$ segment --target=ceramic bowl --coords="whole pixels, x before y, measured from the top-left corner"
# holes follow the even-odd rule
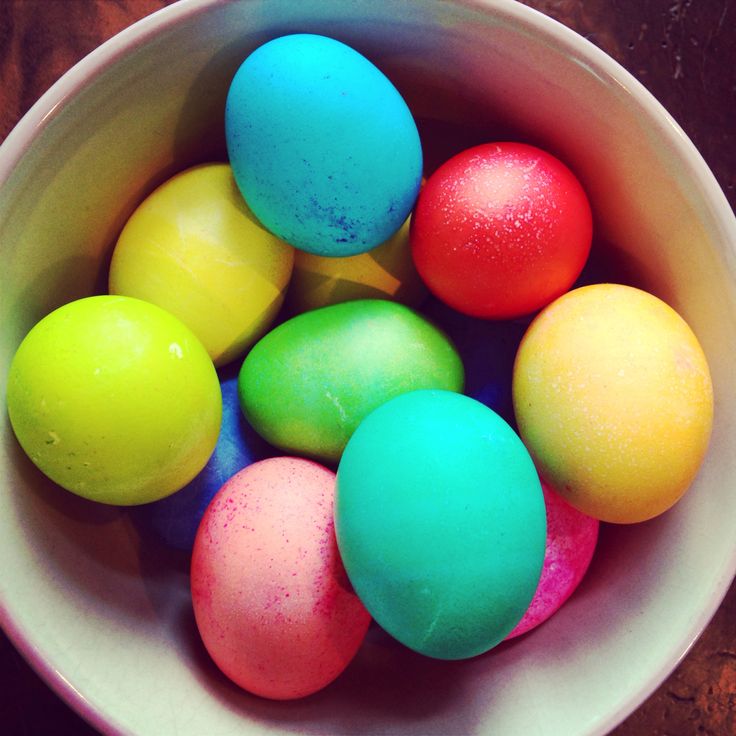
[[[470,0],[360,2],[183,0],[125,30],[74,67],[33,107],[0,148],[0,333],[2,392],[10,358],[24,335],[41,316],[65,302],[103,289],[112,243],[137,202],[167,176],[191,164],[223,155],[223,105],[230,78],[246,55],[265,40],[290,32],[316,32],[339,38],[368,56],[392,79],[435,137],[431,154],[440,158],[460,127],[494,139],[511,136],[543,146],[565,160],[583,181],[594,208],[597,248],[631,280],[666,300],[689,321],[706,351],[715,385],[715,424],[709,453],[693,487],[673,509],[650,523],[604,527],[594,562],[582,586],[557,615],[529,634],[466,662],[438,662],[413,654],[373,631],[350,668],[333,685],[307,699],[286,704],[259,699],[232,686],[211,664],[197,636],[189,598],[186,565],[140,535],[125,510],[98,506],[74,497],[45,480],[20,452],[3,411],[2,492],[0,499],[0,609],[3,626],[21,652],[59,694],[102,732],[133,734],[461,734],[603,735],[637,707],[675,667],[717,608],[736,570],[735,418],[736,312],[736,227],[732,211],[707,166],[680,128],[641,85],[595,46],[550,19],[515,2]]]

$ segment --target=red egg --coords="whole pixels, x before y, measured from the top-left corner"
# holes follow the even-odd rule
[[[209,504],[198,530],[191,560],[191,590],[196,622],[206,649],[222,672],[244,689],[270,699],[294,699],[314,693],[329,684],[345,669],[360,647],[371,619],[349,583],[337,549],[333,518],[335,474],[317,463],[301,458],[276,457],[251,464],[228,480]]]
[[[430,290],[441,300],[458,311],[481,318],[504,319],[530,314],[545,306],[570,288],[578,277],[588,257],[592,236],[592,214],[586,194],[576,177],[561,161],[541,149],[522,143],[499,142],[473,147],[451,158],[429,177],[419,197],[412,220],[411,247],[417,269]]]

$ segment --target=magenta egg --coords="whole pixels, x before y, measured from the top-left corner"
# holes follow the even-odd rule
[[[259,461],[243,469],[226,482],[210,503],[197,532],[191,562],[191,589],[196,623],[207,651],[223,673],[246,691],[268,698],[284,700],[302,697],[322,689],[342,673],[360,647],[371,619],[349,584],[337,549],[333,519],[335,473],[318,464],[302,458],[278,457]]]
[[[547,516],[547,538],[542,573],[534,596],[524,616],[506,638],[513,638],[529,631],[547,620],[565,603],[582,581],[592,559],[598,538],[599,521],[577,510],[569,504],[542,479],[542,484]]]

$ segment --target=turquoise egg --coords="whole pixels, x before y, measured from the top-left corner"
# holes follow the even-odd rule
[[[298,34],[279,37],[257,48],[241,65],[231,83],[226,103],[225,122],[227,149],[237,184],[251,210],[266,228],[297,248],[319,255],[346,256],[365,252],[384,242],[399,229],[413,207],[419,190],[422,170],[422,153],[417,128],[408,106],[388,78],[364,56],[341,42],[320,35]]]
[[[335,520],[338,545],[351,584],[378,624],[397,640],[419,653],[442,659],[462,659],[481,654],[502,641],[524,615],[534,595],[542,570],[546,538],[546,514],[542,488],[530,455],[509,425],[488,407],[465,395],[439,390],[419,390],[393,398],[365,417],[347,444],[337,472]]]

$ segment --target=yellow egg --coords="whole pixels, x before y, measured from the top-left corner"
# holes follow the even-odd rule
[[[686,322],[663,301],[642,290],[616,284],[598,284],[569,291],[542,311],[531,324],[517,352],[513,378],[514,407],[520,433],[542,474],[571,504],[589,515],[608,522],[631,523],[653,518],[671,507],[687,490],[698,471],[707,450],[713,420],[713,391],[708,365],[699,342]]]
[[[159,187],[142,202],[126,223],[114,250],[109,277],[110,293],[136,297],[153,303],[171,312],[187,325],[202,342],[216,365],[223,365],[237,358],[268,329],[281,305],[293,266],[293,248],[266,231],[251,212],[237,189],[230,166],[221,162],[193,167],[176,175]]]
[[[427,292],[414,266],[409,245],[410,216],[395,234],[381,245],[365,253],[343,257],[325,257],[301,251],[296,252],[292,279],[286,300],[291,312],[296,313],[347,301],[370,298],[381,298],[399,302],[414,307],[420,304]]]

